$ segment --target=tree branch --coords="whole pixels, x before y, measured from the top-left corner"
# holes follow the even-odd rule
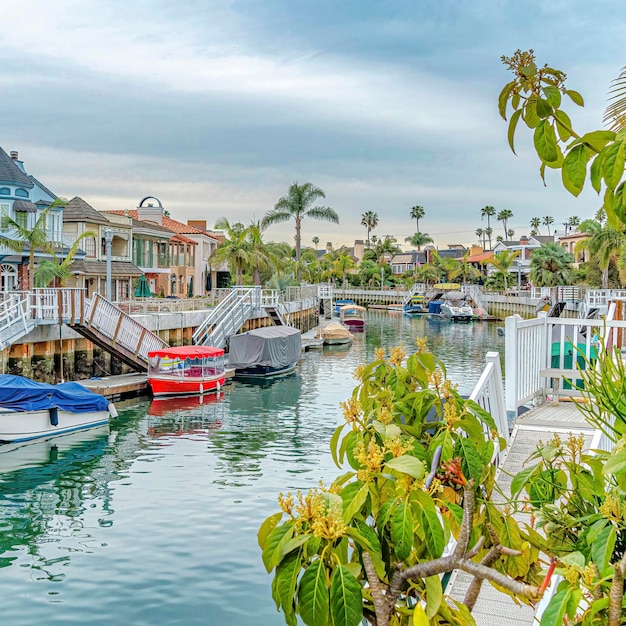
[[[375,570],[375,568],[369,552],[364,550],[362,553],[362,558],[374,605],[376,616],[384,614],[387,610],[387,601],[385,597],[386,587],[380,580]]]

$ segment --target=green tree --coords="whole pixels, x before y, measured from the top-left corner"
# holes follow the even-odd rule
[[[508,220],[513,217],[513,213],[508,209],[504,209],[497,214],[497,220],[502,222],[503,227],[505,236],[505,240],[508,240]]]
[[[572,227],[577,227],[581,222],[580,218],[577,216],[572,216],[570,217],[569,217],[567,222],[567,226]]]
[[[573,280],[573,256],[567,252],[564,247],[556,243],[547,243],[532,252],[529,278],[531,283],[536,287],[547,287],[571,285]]]
[[[486,234],[484,229],[482,228],[477,228],[475,232],[476,235],[482,243],[483,250],[485,247],[485,236]]]
[[[296,182],[290,186],[288,194],[280,198],[273,209],[267,212],[262,221],[262,226],[265,228],[273,224],[279,223],[294,219],[295,225],[296,262],[301,258],[301,238],[302,220],[307,217],[339,224],[339,216],[331,207],[314,205],[319,199],[326,198],[323,190],[308,182],[300,185]]]
[[[466,261],[470,255],[471,250],[468,250],[462,259],[453,259],[454,262],[448,270],[448,277],[451,281],[455,281],[460,277],[464,286],[469,281],[478,280],[482,275],[479,269],[478,269]]]
[[[490,219],[496,215],[496,210],[494,206],[487,205],[481,209],[481,219],[487,218],[487,229],[486,233],[489,238],[489,248],[492,249],[492,240],[491,242],[492,229],[490,223]]]
[[[244,268],[246,268],[250,258],[248,242],[246,241],[248,233],[247,230],[241,222],[230,223],[227,218],[223,217],[216,222],[215,228],[225,231],[226,237],[217,247],[210,258],[213,264],[223,263],[227,263],[235,277],[235,282],[238,286],[243,284],[243,278]]]
[[[541,225],[541,218],[537,217],[533,217],[530,221],[530,225],[535,234],[538,234],[540,225]]]
[[[374,278],[380,274],[380,269],[374,261],[365,259],[359,264],[358,272],[362,285],[370,287],[373,284]]]
[[[413,236],[405,238],[405,242],[409,243],[411,246],[416,247],[418,251],[421,251],[421,247],[428,244],[433,242],[433,240],[427,233],[423,233],[418,231]]]
[[[49,286],[58,280],[61,287],[65,287],[65,282],[71,275],[71,266],[77,253],[80,249],[80,245],[83,240],[88,237],[97,237],[97,234],[91,231],[84,231],[64,254],[64,258],[58,263],[54,260],[44,259],[39,262],[37,267],[34,272],[34,283],[35,287],[41,288]],[[55,257],[60,253],[64,252],[60,246],[55,246],[57,250]]]
[[[486,261],[487,264],[492,266],[503,275],[504,289],[506,292],[508,289],[508,281],[509,273],[512,267],[520,253],[519,251],[513,252],[509,250],[505,250],[500,252],[490,259]]]
[[[367,229],[367,247],[370,248],[370,232],[377,226],[379,221],[378,214],[372,211],[366,211],[362,216],[361,225]]]
[[[49,232],[47,228],[47,221],[51,210],[57,206],[62,206],[66,203],[57,199],[47,209],[42,211],[31,228],[26,226],[7,215],[2,215],[1,224],[3,231],[11,231],[11,236],[3,239],[3,243],[12,250],[21,254],[27,246],[29,253],[29,290],[33,289],[34,285],[35,251],[39,251],[54,257],[58,249],[58,243],[49,240]]]
[[[554,218],[551,216],[545,216],[543,219],[542,223],[547,227],[548,235],[549,236],[551,235],[551,231],[550,227],[554,222]]]
[[[420,230],[419,225],[419,220],[424,218],[425,214],[425,209],[419,205],[415,205],[410,210],[410,217],[416,220],[416,230],[419,234]]]
[[[352,257],[347,253],[347,249],[343,246],[333,254],[332,271],[333,276],[340,280],[343,288],[346,286],[346,276],[349,271],[355,267],[355,263]]]
[[[581,223],[580,228],[581,232],[587,232],[589,236],[576,244],[575,249],[576,253],[587,250],[592,258],[597,262],[602,272],[602,288],[609,289],[609,267],[611,262],[617,262],[622,248],[625,242],[625,237],[623,232],[614,228],[610,225],[603,226],[595,220],[586,220]]]
[[[493,231],[492,227],[488,226],[484,231],[489,241],[489,249],[493,248],[492,247],[492,237]]]
[[[314,236],[312,239],[312,241],[316,249],[316,251],[320,240],[321,239],[317,236]]]
[[[425,263],[415,269],[414,274],[416,282],[421,282],[429,285],[441,282],[442,270],[438,265],[431,263]]]
[[[374,249],[376,255],[376,259],[379,264],[386,262],[386,257],[389,255],[393,256],[401,251],[395,238],[386,234],[383,239],[378,239],[375,244]]]

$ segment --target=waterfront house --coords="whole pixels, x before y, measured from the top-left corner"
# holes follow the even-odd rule
[[[567,252],[571,254],[574,259],[573,267],[579,268],[580,264],[589,261],[589,251],[586,249],[576,251],[576,246],[581,242],[588,238],[589,234],[585,232],[571,232],[559,238],[559,244],[565,248]]]
[[[56,199],[56,195],[26,171],[17,151],[11,151],[10,156],[0,147],[0,215],[9,216],[24,228],[33,228],[40,216]],[[27,243],[20,254],[0,244],[0,264],[1,288],[3,292],[29,288],[28,265],[30,253]],[[57,206],[50,209],[46,225],[49,241],[63,243],[62,229],[64,206]],[[15,235],[12,229],[0,229],[0,238],[14,239]],[[35,250],[35,260],[43,255]]]
[[[86,237],[81,242],[81,247],[85,253],[85,258],[74,261],[69,268],[73,278],[66,281],[66,287],[86,288],[88,298],[95,293],[106,294],[107,254],[105,233],[108,229],[112,232],[111,259],[112,299],[116,301],[129,299],[132,293],[134,279],[140,277],[144,272],[131,261],[132,221],[129,216],[119,215],[106,215],[96,210],[81,198],[75,197],[65,206],[63,224],[63,235],[70,246],[83,233],[89,231],[94,233],[95,237]]]
[[[537,236],[523,236],[518,240],[500,241],[494,246],[493,251],[496,256],[506,250],[513,252],[519,252],[519,254],[510,270],[513,273],[518,275],[518,281],[521,285],[523,278],[527,277],[530,272],[531,258],[533,250],[540,248],[543,244],[554,242],[554,237],[550,236]],[[491,267],[490,273],[495,272],[495,268]]]
[[[406,272],[414,270],[427,262],[427,251],[422,251],[413,250],[394,255],[390,262],[393,274],[397,276],[402,275]]]

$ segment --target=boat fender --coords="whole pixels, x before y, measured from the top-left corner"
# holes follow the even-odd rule
[[[201,382],[199,388],[199,393],[202,395],[204,392],[203,388],[203,384]]]
[[[219,392],[221,389],[221,385],[219,381],[216,384],[216,390]]]
[[[113,403],[109,403],[108,405],[108,409],[109,413],[112,418],[116,418],[118,417],[118,413],[116,408],[114,404]]]
[[[58,408],[56,407],[51,407],[49,410],[50,425],[54,426],[58,426],[59,422],[58,415]]]

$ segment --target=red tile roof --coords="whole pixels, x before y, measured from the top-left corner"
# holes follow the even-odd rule
[[[162,220],[162,226],[179,234],[203,234],[208,235],[204,231],[173,219],[167,216],[163,215]],[[113,210],[109,211],[102,211],[102,213],[112,213],[120,215],[129,215],[135,219],[139,219],[137,210],[130,210],[126,211],[122,210]],[[143,221],[150,221],[144,219]]]
[[[477,263],[484,262],[494,257],[493,251],[488,251],[469,256],[465,260],[466,262],[473,263]]]

